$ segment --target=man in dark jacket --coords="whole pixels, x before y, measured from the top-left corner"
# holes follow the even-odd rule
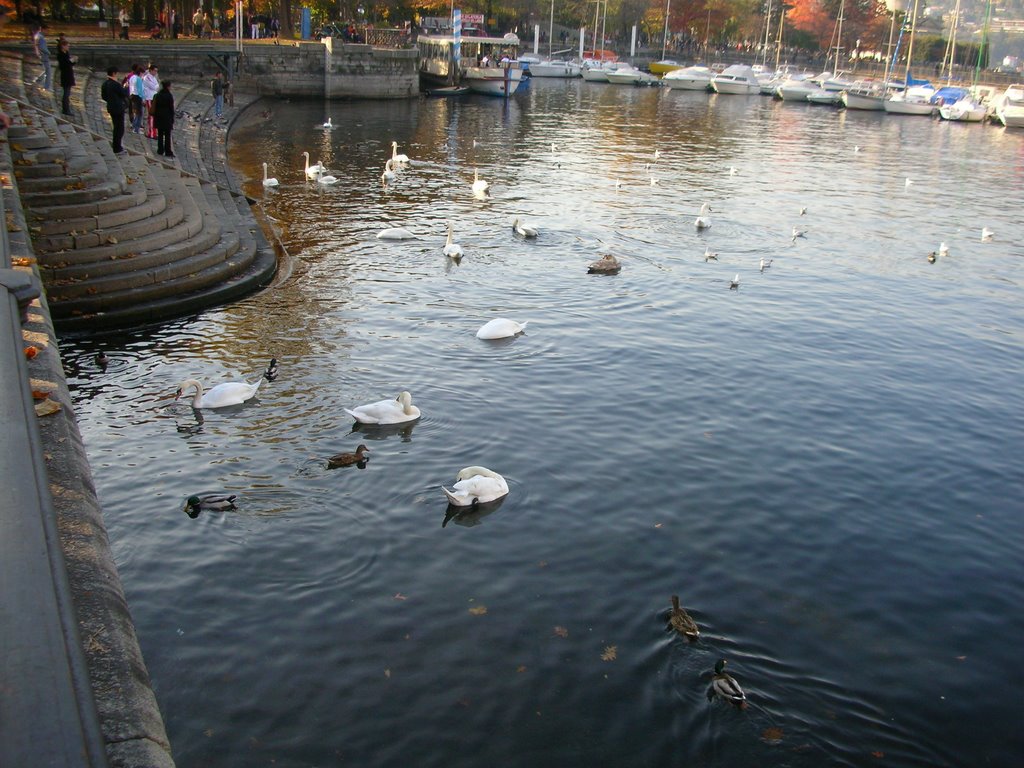
[[[128,95],[126,87],[117,78],[118,71],[116,67],[110,66],[107,71],[108,76],[101,88],[101,96],[107,105],[107,111],[111,118],[113,130],[112,145],[113,151],[118,154],[125,151],[122,145],[122,141],[125,130],[125,113],[128,101]]]
[[[157,130],[157,154],[171,158],[175,157],[171,144],[171,133],[174,121],[174,100],[171,90],[171,81],[165,79],[161,85],[161,89],[154,97],[153,102],[154,124]]]

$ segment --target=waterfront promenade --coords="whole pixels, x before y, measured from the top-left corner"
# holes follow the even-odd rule
[[[212,306],[253,291],[272,279],[277,258],[272,231],[264,232],[226,164],[226,140],[231,121],[258,97],[239,93],[220,121],[214,119],[208,80],[178,80],[174,159],[155,156],[155,143],[141,134],[126,134],[126,154],[115,156],[109,144],[110,123],[98,94],[104,74],[79,68],[70,117],[60,115],[59,103],[35,82],[37,65],[18,54],[0,54],[0,99],[13,124],[0,142],[0,172],[5,225],[0,252],[0,281],[5,287],[0,326],[0,411],[7,425],[0,460],[7,491],[0,504],[0,581],[5,595],[0,612],[4,699],[0,728],[0,765],[174,766],[171,750],[144,664],[113,558],[64,376],[59,349],[59,335],[131,326]]]

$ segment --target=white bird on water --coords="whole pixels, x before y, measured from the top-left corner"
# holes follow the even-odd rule
[[[994,237],[994,231],[987,227],[983,227],[981,234],[981,242],[992,242]]]
[[[264,187],[273,187],[279,185],[279,181],[275,178],[268,178],[268,165],[265,161],[262,165],[263,167],[263,183]]]
[[[461,259],[464,254],[462,246],[453,241],[453,224],[450,220],[447,224],[447,240],[443,250],[444,255],[450,258],[457,259]]]
[[[334,127],[332,123],[332,118],[328,117],[327,121],[320,126],[325,130],[333,130]]]
[[[276,361],[272,361],[267,370],[255,383],[241,382],[229,382],[218,384],[206,392],[198,380],[190,378],[183,381],[179,386],[174,399],[178,399],[190,389],[196,389],[191,404],[194,409],[213,409],[241,404],[253,398],[257,393],[264,379],[271,379],[270,373],[273,368],[276,372]]]
[[[305,159],[304,172],[308,179],[316,179],[328,169],[319,161],[314,165],[309,165],[309,152],[302,152]]]
[[[513,222],[513,229],[515,233],[525,238],[536,238],[540,231],[535,227],[524,222],[522,222],[516,217]]]
[[[392,161],[396,164],[407,164],[411,161],[408,156],[404,154],[399,154],[397,151],[398,141],[392,141]]]
[[[737,289],[739,288],[740,280],[738,272],[731,281],[729,286],[730,290]]]
[[[476,338],[484,340],[491,340],[511,337],[523,332],[529,321],[521,323],[505,318],[495,318],[482,326],[476,333]]]
[[[941,242],[938,251],[938,255],[942,257],[947,257],[949,254],[949,248],[945,242]]]
[[[442,489],[449,503],[455,506],[475,506],[495,501],[507,495],[509,491],[507,483],[500,474],[481,466],[472,466],[464,468],[457,473],[456,482],[450,490],[442,485]]]
[[[376,234],[376,239],[393,240],[403,240],[414,239],[417,237],[407,229],[394,227],[396,228],[387,228]]]
[[[773,259],[766,260],[761,256],[760,263],[760,271],[763,273],[765,269],[770,268],[772,264]]]
[[[910,186],[914,184],[914,181],[910,178],[908,176],[905,180],[905,188],[909,188]]]
[[[702,204],[699,215],[695,220],[694,225],[697,230],[709,228],[711,225],[711,221],[708,214],[712,211],[710,204],[706,202]]]
[[[323,186],[328,186],[332,185],[337,184],[339,180],[337,177],[323,173],[322,173],[316,177],[316,182]]]
[[[489,184],[486,180],[480,179],[478,173],[477,169],[474,169],[474,180],[471,187],[474,195],[479,196],[485,196],[488,194]]]
[[[711,252],[710,248],[706,248],[706,250],[704,254],[704,258],[705,262],[708,262],[712,260],[718,261],[718,256],[717,252]]]
[[[737,168],[733,166],[734,167],[730,167],[729,172],[730,175],[736,175],[738,174],[738,170]]]
[[[396,179],[397,175],[393,168],[393,162],[390,158],[386,161],[384,171],[382,172],[381,179],[382,183],[386,185]]]
[[[396,398],[384,400],[358,406],[350,410],[345,408],[345,412],[352,416],[356,422],[364,424],[378,424],[382,425],[404,423],[418,419],[421,415],[418,407],[412,405],[412,395],[407,391],[403,391]]]
[[[806,230],[802,230],[794,226],[792,229],[792,239],[795,243],[796,238],[802,238],[806,236]]]

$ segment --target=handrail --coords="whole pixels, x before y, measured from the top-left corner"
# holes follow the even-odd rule
[[[0,446],[0,473],[6,489],[0,496],[0,657],[2,665],[3,711],[0,721],[0,766],[38,765],[103,767],[109,765],[81,642],[48,483],[37,416],[33,406],[21,327],[22,301],[6,288],[0,286],[0,420],[5,430]],[[11,252],[6,225],[0,228],[0,274],[10,277]],[[7,221],[3,198],[10,190],[0,193],[0,221]]]

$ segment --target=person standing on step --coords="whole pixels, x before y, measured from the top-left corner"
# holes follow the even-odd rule
[[[153,102],[153,110],[154,120],[157,130],[157,154],[170,158],[174,158],[171,142],[171,134],[174,122],[174,100],[171,90],[172,81],[166,80],[161,83],[161,89],[155,96]]]
[[[52,74],[48,45],[40,25],[36,24],[32,30],[32,36],[34,51],[40,62],[43,68],[44,88],[49,91],[53,89]]]
[[[112,66],[107,69],[108,78],[103,82],[101,89],[101,98],[107,103],[107,111],[111,118],[113,131],[112,140],[112,149],[117,155],[125,152],[122,143],[125,130],[125,113],[127,105],[127,94],[126,89],[117,77],[118,71],[116,67]]]
[[[128,81],[130,105],[130,111],[132,123],[131,131],[139,135],[142,131],[142,120],[147,113],[144,96],[145,92],[144,78],[145,69],[139,64],[133,64],[133,73]]]
[[[160,83],[158,77],[158,69],[155,64],[150,64],[148,69],[143,78],[143,82],[144,90],[143,97],[147,119],[147,129],[146,134],[148,138],[153,139],[157,138],[157,133],[153,118],[153,100],[160,87]]]
[[[215,116],[218,120],[223,116],[224,94],[224,84],[221,71],[217,70],[214,74],[212,85],[212,93],[215,103]]]
[[[62,36],[58,44],[57,60],[62,90],[62,113],[68,116],[72,115],[70,104],[71,88],[76,84],[73,67],[74,63],[69,51],[69,41]]]
[[[128,12],[126,8],[122,7],[119,14],[119,18],[121,30],[120,38],[124,40],[129,40],[129,34],[130,20]]]

